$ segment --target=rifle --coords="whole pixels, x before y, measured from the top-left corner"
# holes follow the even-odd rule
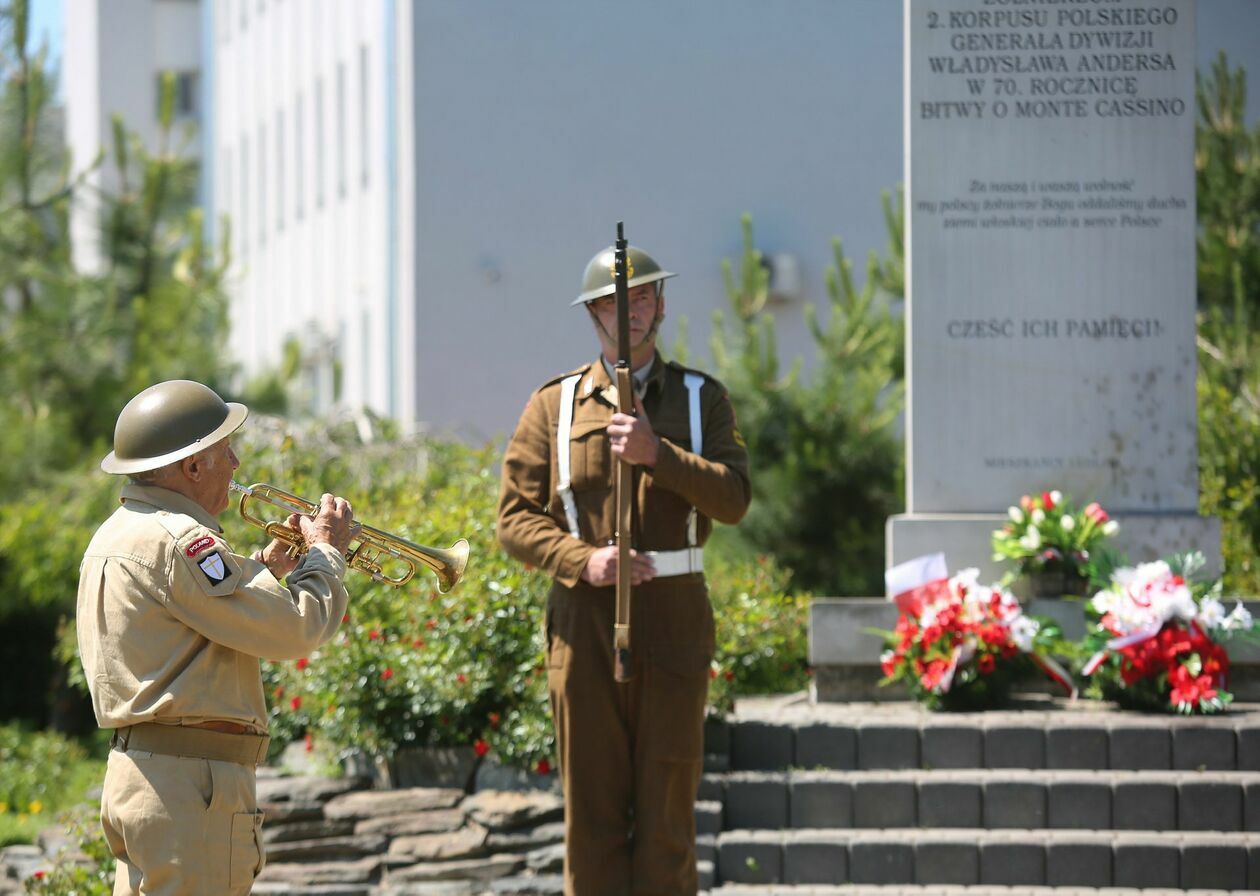
[[[621,458],[617,466],[616,481],[616,524],[615,537],[618,553],[614,632],[614,677],[617,682],[626,683],[633,678],[630,629],[632,520],[633,506],[633,465]],[[634,414],[634,395],[630,364],[631,359],[627,262],[627,241],[624,236],[623,223],[618,221],[614,257],[614,278],[617,319],[618,355],[615,369],[618,413]]]

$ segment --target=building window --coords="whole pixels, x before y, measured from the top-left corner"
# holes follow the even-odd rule
[[[337,154],[337,181],[339,198],[344,198],[346,194],[347,179],[346,124],[346,68],[344,62],[338,62],[337,69],[336,106]]]
[[[257,148],[259,181],[258,186],[258,226],[259,246],[266,245],[267,221],[266,189],[267,175],[267,159],[265,135],[265,124],[259,124],[258,147]]]
[[[219,187],[216,212],[220,218],[226,217],[230,223],[234,217],[231,210],[233,197],[231,176],[232,178],[231,151],[227,146],[221,148],[220,153],[222,160],[222,181]],[[214,221],[216,234],[219,221]],[[232,247],[230,245],[225,248],[230,252]]]
[[[295,180],[294,186],[295,204],[295,216],[296,220],[302,220],[304,215],[305,159],[305,146],[307,142],[304,131],[304,104],[302,92],[298,91],[294,113]]]
[[[359,50],[359,87],[360,123],[359,127],[360,139],[359,143],[361,184],[361,188],[367,188],[369,181],[369,146],[370,142],[369,127],[369,99],[370,95],[369,86],[369,58],[367,44],[361,44]]]
[[[284,115],[283,110],[277,110],[276,117],[275,155],[276,159],[276,199],[277,229],[282,231],[284,227],[285,199],[284,188],[285,184]]]
[[[323,209],[325,196],[325,144],[323,80],[320,76],[316,81],[315,90],[315,130],[312,144],[315,150],[315,183],[317,208]]]
[[[198,96],[199,75],[197,71],[175,71],[173,72],[159,72],[157,76],[157,115],[160,119],[164,79],[169,75],[173,77],[173,114],[175,121],[197,118],[199,109]]]
[[[239,164],[240,175],[239,180],[240,191],[239,212],[240,218],[237,229],[239,253],[244,260],[248,255],[248,230],[249,218],[248,214],[250,197],[248,176],[249,168],[249,158],[248,137],[242,136]]]

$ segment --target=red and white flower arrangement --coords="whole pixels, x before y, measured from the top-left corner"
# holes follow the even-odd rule
[[[1219,712],[1232,701],[1228,686],[1229,660],[1223,641],[1237,633],[1252,632],[1253,618],[1240,601],[1229,613],[1219,598],[1219,584],[1209,588],[1192,584],[1190,576],[1202,566],[1202,555],[1194,554],[1174,559],[1174,564],[1158,561],[1115,570],[1109,586],[1095,595],[1089,605],[1095,620],[1084,642],[1092,654],[1081,673],[1091,678],[1093,694],[1130,708],[1179,712],[1183,714]]]
[[[913,696],[933,709],[983,709],[1002,704],[1009,696],[1011,685],[1041,668],[1055,678],[1070,693],[1076,693],[1067,675],[1049,656],[1049,646],[1060,638],[1057,625],[1025,615],[1015,595],[997,585],[981,585],[976,568],[966,569],[949,578],[943,555],[937,554],[894,567],[885,573],[890,599],[898,604],[899,616],[894,632],[884,632],[886,648],[880,658],[885,683],[902,682]]]

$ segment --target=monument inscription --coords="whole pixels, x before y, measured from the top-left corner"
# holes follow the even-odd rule
[[[1097,0],[1041,3],[1010,0],[906,0],[908,262],[909,513],[998,513],[1029,489],[1059,487],[1119,511],[1196,511],[1197,489],[1194,387],[1194,195],[1193,172],[1194,10],[1191,0]]]

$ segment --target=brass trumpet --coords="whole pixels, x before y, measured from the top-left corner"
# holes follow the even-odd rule
[[[467,540],[462,538],[445,551],[415,544],[400,537],[366,525],[360,525],[345,554],[348,566],[368,575],[374,580],[398,587],[407,583],[415,574],[418,564],[428,567],[437,575],[440,592],[445,593],[462,578],[470,550]],[[301,535],[279,521],[268,521],[247,509],[250,501],[257,501],[281,509],[286,515],[293,513],[312,516],[319,510],[318,505],[265,483],[257,483],[247,487],[232,481],[229,489],[240,493],[239,512],[245,521],[263,530],[271,537],[287,543],[289,557],[297,557],[309,549]]]

